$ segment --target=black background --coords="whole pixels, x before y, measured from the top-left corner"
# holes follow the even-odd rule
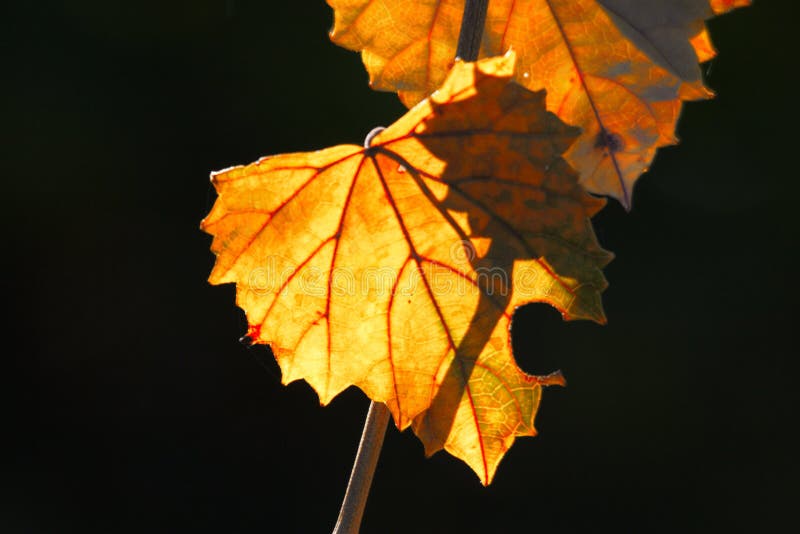
[[[264,348],[246,349],[236,342],[246,329],[231,286],[211,287],[205,281],[213,262],[209,238],[197,228],[215,198],[207,173],[265,155],[360,141],[373,126],[389,124],[404,111],[394,95],[370,92],[358,55],[329,44],[330,10],[323,2],[197,1],[14,3],[3,6],[3,268],[4,336],[10,381],[0,505],[2,532],[327,532],[334,524],[368,401],[352,388],[324,409],[304,382],[281,387],[277,367]],[[514,319],[514,344],[521,367],[533,373],[563,369],[570,386],[546,391],[534,439],[519,440],[502,463],[493,485],[484,489],[469,468],[441,452],[427,461],[414,435],[389,428],[362,532],[537,532],[775,531],[795,513],[797,464],[791,437],[798,416],[789,394],[794,390],[798,176],[795,1],[765,1],[709,23],[720,57],[704,68],[718,99],[686,105],[679,129],[682,145],[663,150],[637,187],[630,215],[613,202],[595,220],[599,241],[617,257],[605,270],[611,285],[603,297],[610,324],[562,323],[556,313],[539,305],[520,309]]]

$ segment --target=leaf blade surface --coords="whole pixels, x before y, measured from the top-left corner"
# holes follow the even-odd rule
[[[562,383],[559,375],[538,377],[523,373],[514,362],[508,330],[515,307],[533,301],[548,302],[566,317],[605,321],[599,297],[606,284],[601,269],[612,257],[597,245],[589,219],[604,203],[586,194],[561,155],[578,133],[544,108],[544,94],[531,92],[512,82],[514,55],[456,65],[441,89],[373,138],[370,148],[345,145],[314,152],[274,156],[212,175],[219,197],[201,228],[214,235],[212,249],[217,255],[211,283],[237,283],[237,302],[246,312],[253,341],[270,344],[280,365],[284,383],[303,378],[316,390],[323,405],[351,384],[360,388],[373,400],[387,404],[399,429],[412,426],[430,454],[443,447],[469,464],[486,485],[515,436],[535,434],[533,423],[543,385]]]

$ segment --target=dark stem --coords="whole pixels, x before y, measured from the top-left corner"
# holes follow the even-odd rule
[[[372,401],[370,405],[353,467],[339,515],[333,534],[358,534],[363,514],[377,463],[391,414],[385,404]],[[477,61],[484,28],[489,0],[466,0],[462,20],[457,48],[456,57],[466,61]],[[365,140],[365,149],[369,149],[373,137],[384,128],[379,127],[370,132]]]
[[[354,465],[351,474],[344,499],[333,534],[358,534],[365,506],[390,416],[390,411],[385,404],[372,401],[370,405]]]
[[[462,20],[456,54],[456,57],[468,62],[477,61],[485,23],[489,0],[466,0]]]

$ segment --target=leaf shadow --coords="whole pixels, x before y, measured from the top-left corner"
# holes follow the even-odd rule
[[[476,404],[472,387],[485,397],[487,390],[477,381],[469,382],[477,366],[498,378],[512,366],[515,384],[505,384],[511,397],[516,397],[519,384],[564,384],[559,372],[541,378],[524,374],[513,361],[510,333],[512,306],[524,303],[511,292],[519,285],[521,268],[538,276],[534,291],[526,291],[525,302],[545,302],[557,308],[565,319],[588,318],[604,322],[599,295],[606,285],[601,269],[612,257],[598,246],[589,220],[605,203],[588,195],[579,184],[577,175],[561,156],[579,133],[545,110],[544,92],[534,93],[503,78],[477,72],[474,86],[479,88],[473,95],[453,95],[445,102],[431,101],[432,112],[411,135],[445,167],[436,176],[413,166],[388,148],[379,146],[374,149],[401,164],[423,194],[460,237],[450,250],[459,250],[468,260],[472,273],[459,273],[472,281],[478,297],[466,329],[456,327],[456,336],[433,300],[450,341],[451,359],[445,371],[433,378],[438,384],[429,409],[416,417],[412,425],[430,455],[443,448],[464,447],[448,442],[455,424],[475,424],[483,463],[483,475],[479,465],[471,465],[487,485],[501,456],[515,435],[535,435],[532,419],[538,405],[538,391],[529,394],[528,403],[513,428],[506,428],[488,462],[483,438],[499,440],[487,423],[487,435],[483,437],[481,425],[488,408],[483,400]],[[466,405],[472,410],[472,418],[458,412]],[[498,328],[502,321],[508,325],[506,331]],[[442,197],[440,183],[448,187]],[[489,369],[487,361],[499,369]],[[577,286],[567,281],[581,281]]]

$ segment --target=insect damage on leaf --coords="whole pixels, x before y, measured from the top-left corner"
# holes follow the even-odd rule
[[[582,134],[566,154],[567,160],[579,171],[581,182],[593,193],[613,196],[629,209],[633,184],[652,162],[657,148],[676,143],[675,129],[682,101],[709,98],[712,94],[702,83],[698,61],[707,61],[715,54],[702,21],[714,15],[751,3],[747,0],[699,0],[668,2],[662,0],[491,0],[481,47],[481,58],[500,55],[513,48],[520,57],[515,81],[532,90],[547,89],[547,108],[569,124],[581,127]],[[373,89],[398,92],[402,101],[409,107],[430,94],[445,78],[456,49],[464,0],[441,0],[416,3],[412,10],[404,0],[328,0],[336,16],[331,39],[344,47],[361,52]],[[611,144],[596,141],[613,137],[620,142]]]
[[[485,485],[491,481],[499,461],[517,436],[535,435],[534,420],[543,386],[562,383],[560,375],[538,377],[522,373],[512,357],[509,330],[514,308],[530,301],[547,302],[560,310],[566,319],[581,318],[604,322],[599,293],[607,286],[601,269],[612,257],[598,246],[589,219],[604,203],[586,193],[561,155],[574,141],[578,132],[545,110],[544,93],[534,93],[513,82],[515,56],[510,54],[473,63],[457,63],[440,89],[386,129],[374,135],[368,147],[344,145],[313,152],[268,157],[250,165],[231,168],[211,176],[219,196],[201,228],[215,236],[211,247],[218,257],[209,281],[237,284],[237,302],[247,314],[252,342],[270,344],[281,368],[284,383],[303,378],[316,390],[323,405],[348,386],[357,385],[373,400],[387,404],[399,429],[412,426],[429,454],[444,448],[470,465]]]

